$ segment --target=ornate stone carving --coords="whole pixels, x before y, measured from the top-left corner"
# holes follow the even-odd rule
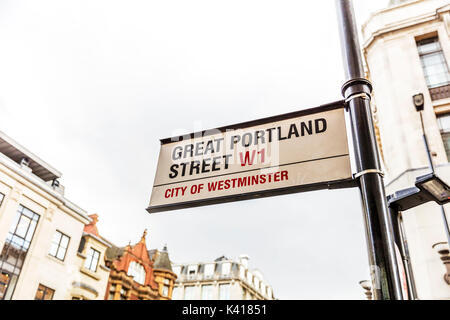
[[[440,258],[444,265],[446,269],[446,272],[443,277],[446,283],[450,285],[450,254],[449,247],[447,242],[441,242],[437,243],[432,246],[440,256]]]

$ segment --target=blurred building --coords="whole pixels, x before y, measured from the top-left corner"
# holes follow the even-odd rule
[[[34,154],[0,131],[0,272],[0,299],[6,300],[13,299],[71,299],[72,283],[79,278],[77,251],[82,237],[84,227],[92,221],[85,211],[64,197],[64,187],[58,183],[61,173]]]
[[[84,227],[82,237],[77,252],[76,267],[79,272],[79,277],[72,282],[71,300],[103,300],[109,277],[110,269],[105,264],[105,256],[106,250],[112,246],[110,242],[101,237],[99,233],[96,225],[98,221],[98,214],[88,216],[93,220]]]
[[[148,251],[145,242],[146,231],[138,243],[121,248],[115,246],[101,236],[97,228],[98,214],[90,215],[64,197],[64,188],[58,181],[62,174],[2,132],[0,133],[0,300],[18,299],[23,300],[54,300],[153,299],[167,300],[171,298],[176,276],[172,269],[167,249]]]
[[[449,71],[450,51],[450,5],[448,0],[428,0],[400,1],[390,1],[388,7],[374,13],[362,27],[363,39],[363,50],[367,68],[368,77],[373,83],[373,94],[372,105],[380,150],[386,173],[385,179],[387,195],[406,188],[413,187],[417,176],[429,173],[427,155],[423,140],[420,117],[413,104],[412,96],[418,93],[423,93],[425,97],[424,124],[437,174],[445,181],[450,182],[450,75]],[[429,203],[401,213],[401,223],[406,244],[409,249],[409,265],[414,283],[412,298],[427,299],[450,299],[450,283],[446,274],[449,261],[447,239],[439,206],[434,203]],[[445,209],[449,214],[450,206],[446,204]]]
[[[248,263],[249,259],[247,255],[241,255],[238,260],[234,261],[223,256],[211,262],[203,262],[183,264],[174,264],[173,269],[178,276],[174,289],[173,300],[268,300],[275,300],[272,288],[264,279],[262,273],[255,269],[250,271]]]
[[[122,248],[114,246],[107,249],[105,259],[107,267],[111,269],[105,295],[105,299],[110,300],[170,300],[176,276],[172,271],[166,247],[160,252],[156,250],[151,251],[152,257],[146,245],[146,230],[140,241],[134,245],[129,244],[128,246]]]
[[[158,285],[159,295],[161,300],[168,300],[172,299],[173,290],[177,276],[173,271],[167,248],[165,245],[161,252],[156,249],[150,250],[149,253],[150,258],[154,263],[153,268],[153,272],[155,276],[155,280]]]

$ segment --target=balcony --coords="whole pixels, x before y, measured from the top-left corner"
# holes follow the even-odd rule
[[[432,101],[448,98],[450,98],[450,84],[446,84],[448,85],[445,85],[433,88],[430,88],[429,91],[431,98]]]

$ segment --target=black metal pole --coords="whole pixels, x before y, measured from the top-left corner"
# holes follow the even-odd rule
[[[393,227],[394,235],[394,240],[400,253],[402,260],[403,267],[405,272],[409,297],[408,299],[404,295],[403,298],[405,300],[414,300],[416,296],[415,291],[415,286],[413,283],[413,279],[409,261],[409,253],[403,241],[400,217],[400,213],[397,206],[388,204],[391,221]]]
[[[400,213],[398,216],[399,223],[398,221],[401,242],[402,246],[402,252],[404,252],[404,263],[406,267],[407,275],[408,287],[410,295],[410,299],[412,300],[416,300],[418,295],[417,294],[417,290],[415,284],[415,280],[413,271],[411,266],[410,259],[409,248],[406,239],[403,224],[402,217]]]
[[[426,149],[428,161],[429,163],[429,167],[431,170],[433,174],[434,172],[434,166],[432,160],[431,153],[429,147],[428,141],[426,136],[424,127],[422,111],[419,111],[421,123],[422,132],[423,136],[424,144]]]
[[[370,107],[370,94],[373,88],[364,75],[358,37],[352,4],[350,0],[336,0],[342,51],[347,80],[342,89],[344,98],[346,99],[351,121],[351,127],[353,138],[355,159],[357,171],[355,178],[359,178],[360,189],[363,204],[369,262],[372,273],[372,279],[373,295],[375,300],[403,299],[393,237],[393,228],[389,217],[387,204],[381,172],[381,168],[372,119],[372,115]]]

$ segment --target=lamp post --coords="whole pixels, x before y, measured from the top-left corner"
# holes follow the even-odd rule
[[[435,171],[427,138],[425,131],[422,113],[424,109],[424,94],[420,93],[413,96],[413,102],[417,112],[419,112],[421,123],[422,133],[425,146],[429,164],[429,168],[431,169],[431,172],[433,175]],[[441,213],[447,238],[448,245],[450,246],[450,231],[447,219],[445,210],[442,204],[440,204],[441,209]],[[425,188],[434,188],[431,181],[428,186],[424,185]]]
[[[357,172],[354,176],[358,181],[360,187],[366,231],[366,236],[369,262],[371,270],[372,282],[372,291],[374,300],[399,300],[403,299],[392,226],[388,210],[381,169],[381,165],[375,136],[370,103],[372,87],[370,82],[365,78],[355,18],[351,0],[336,0],[337,15],[346,80],[342,88],[342,92],[348,108],[354,145],[354,153]]]
[[[409,295],[411,298],[416,298],[417,296],[413,274],[409,262],[409,255],[407,247],[403,240],[403,235],[401,231],[401,226],[399,222],[399,212],[408,210],[428,202],[433,201],[442,206],[450,201],[450,187],[433,172],[416,178],[415,187],[408,188],[398,191],[393,194],[388,196],[388,204],[390,211],[391,220],[394,227],[394,236],[395,242],[399,248],[406,271],[406,277]]]

